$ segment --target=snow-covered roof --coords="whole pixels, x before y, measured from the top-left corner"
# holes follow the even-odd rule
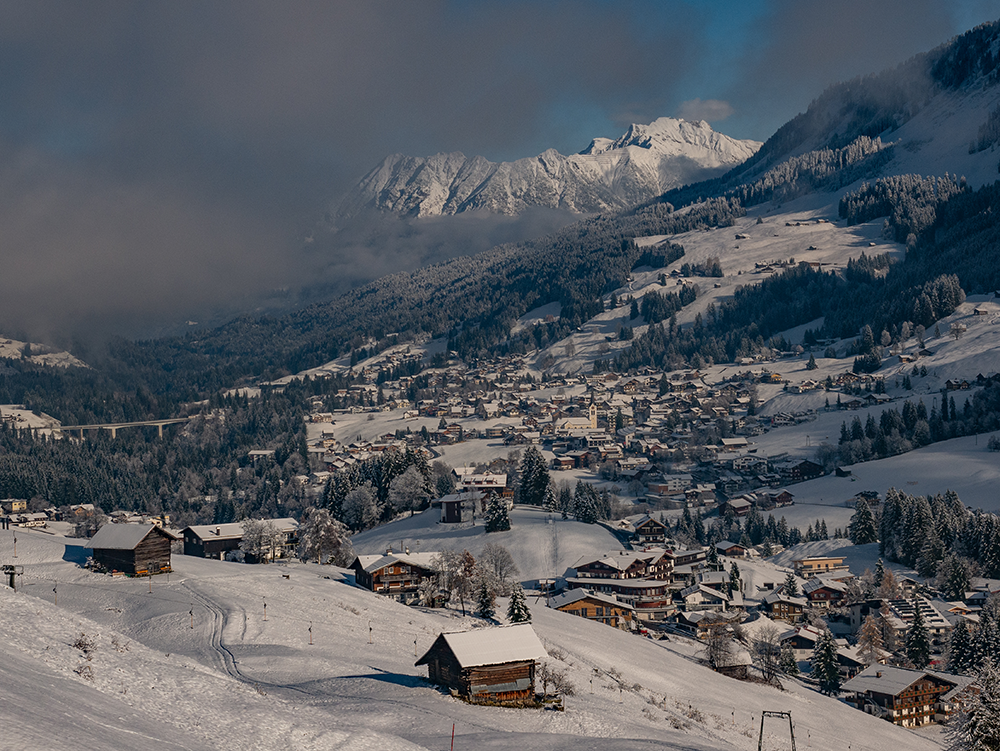
[[[127,523],[123,524],[107,524],[101,528],[87,544],[86,547],[93,549],[133,550],[156,526],[152,524],[136,524]],[[164,534],[173,539],[173,535],[164,531]]]
[[[632,607],[618,600],[614,596],[581,588],[577,588],[565,592],[557,596],[550,598],[549,607],[557,609],[584,599],[589,599],[605,603],[614,606],[630,609]]]
[[[477,629],[470,631],[440,634],[439,639],[443,639],[462,668],[531,660],[538,660],[547,655],[545,650],[530,624],[516,624],[502,627]],[[423,664],[424,657],[415,664]]]
[[[435,568],[435,560],[440,554],[436,552],[421,552],[419,553],[389,553],[382,555],[366,555],[358,556],[362,566],[366,572],[371,573],[384,567],[398,563],[403,563],[430,570]]]
[[[963,688],[974,681],[973,677],[955,675],[933,671],[912,670],[876,664],[870,666],[842,685],[842,691],[861,693],[868,691],[875,693],[891,695],[897,695],[921,678],[926,675],[941,681]]]
[[[222,524],[194,525],[185,528],[192,531],[201,540],[213,539],[238,539],[244,536],[243,522],[235,522]],[[272,523],[280,532],[286,533],[293,532],[298,529],[299,523],[292,517],[262,520]]]

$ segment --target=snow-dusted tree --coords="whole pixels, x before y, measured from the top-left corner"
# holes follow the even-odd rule
[[[524,452],[520,466],[518,492],[520,502],[529,505],[542,506],[544,502],[545,492],[550,480],[548,469],[544,458],[539,450],[534,446],[529,446]]]
[[[821,692],[831,695],[839,693],[841,684],[837,648],[832,633],[826,628],[821,634],[815,645],[811,661],[812,667],[812,674],[819,684]]]
[[[873,615],[868,615],[863,623],[859,633],[857,646],[859,656],[866,666],[876,663],[880,659],[883,646],[881,630],[877,621]]]
[[[885,569],[883,559],[880,557],[877,561],[875,570],[873,573],[873,584],[876,589],[881,586],[885,573]]]
[[[979,615],[979,622],[973,640],[973,646],[974,662],[971,670],[976,671],[989,662],[996,661],[998,653],[997,648],[1000,641],[1000,632],[993,614],[988,608],[983,608]]]
[[[972,638],[964,619],[956,623],[952,631],[949,646],[949,654],[947,666],[949,672],[956,674],[967,674],[971,672],[975,664],[975,656]]]
[[[723,621],[718,621],[713,623],[706,624],[707,632],[704,650],[705,658],[709,666],[713,669],[729,666],[732,662],[734,652],[733,643],[727,624]]]
[[[349,566],[354,558],[354,551],[349,539],[349,531],[343,523],[333,518],[328,510],[309,507],[304,515],[299,528],[299,542],[297,552],[300,560],[315,560],[320,563],[327,563],[343,567]]]
[[[953,553],[949,553],[939,562],[936,585],[945,595],[949,600],[964,600],[970,585],[972,574],[972,566],[968,560]]]
[[[547,511],[554,512],[559,510],[559,503],[554,483],[550,481],[545,490],[542,503],[543,506]]]
[[[787,642],[782,645],[779,661],[780,670],[787,675],[792,676],[798,675],[800,671],[798,665],[795,654],[790,642]]]
[[[876,520],[867,501],[859,500],[857,504],[855,513],[851,517],[849,529],[849,537],[852,543],[860,545],[878,542],[878,532]]]
[[[461,552],[444,550],[434,560],[434,565],[437,572],[438,585],[442,589],[450,592],[453,597],[457,597],[462,611],[462,616],[466,616],[465,603],[471,596],[476,582],[476,563],[474,557],[466,549]]]
[[[751,655],[754,663],[759,669],[764,680],[768,682],[772,681],[780,668],[781,644],[778,630],[772,623],[757,628],[751,641]]]
[[[273,555],[280,541],[281,535],[277,528],[271,520],[261,520],[247,519],[242,522],[243,534],[239,547],[244,554],[253,558],[258,562],[264,563]]]
[[[389,486],[388,502],[395,513],[407,511],[413,512],[423,509],[430,498],[431,493],[428,487],[428,482],[416,466],[410,466],[406,471],[392,480]]]
[[[477,564],[479,575],[485,578],[492,591],[501,596],[507,596],[515,586],[514,578],[519,572],[511,553],[503,546],[492,541],[486,543]]]
[[[799,596],[799,588],[797,579],[793,572],[788,572],[784,580],[782,587],[782,591],[786,596],[793,597]]]
[[[949,726],[948,735],[950,742],[949,751],[995,751],[1000,748],[1000,670],[993,662],[989,662],[982,669],[977,680],[979,691],[970,697],[960,713]]]
[[[734,561],[731,566],[729,573],[729,579],[727,585],[727,591],[730,597],[732,596],[734,592],[740,593],[742,589],[741,575],[740,571],[735,561]]]
[[[598,496],[592,485],[579,480],[575,488],[573,506],[573,513],[577,520],[585,523],[592,524],[596,522],[598,518]]]
[[[916,603],[913,609],[913,619],[910,623],[910,627],[906,634],[905,648],[906,652],[906,657],[915,668],[922,670],[931,662],[931,642],[930,635],[927,631],[927,624],[920,610],[919,603]]]
[[[485,531],[488,533],[506,531],[511,528],[509,516],[509,512],[506,499],[494,493],[488,498],[487,503],[485,523]]]
[[[362,485],[353,489],[344,497],[342,505],[344,520],[351,529],[357,531],[367,529],[373,526],[377,523],[379,516],[375,490],[371,483],[366,482]]]
[[[480,577],[476,602],[476,609],[475,613],[478,617],[489,620],[493,619],[495,615],[495,595],[491,590],[485,577]]]
[[[511,592],[507,610],[507,618],[510,623],[522,623],[531,621],[531,614],[527,604],[523,590],[520,585],[515,585]]]

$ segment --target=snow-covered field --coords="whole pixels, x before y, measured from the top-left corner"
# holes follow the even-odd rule
[[[454,613],[409,608],[348,585],[341,570],[311,565],[249,566],[177,556],[173,575],[146,580],[115,580],[80,569],[81,543],[38,532],[19,531],[16,561],[9,535],[0,539],[0,559],[25,566],[19,593],[0,588],[0,622],[6,637],[0,644],[0,747],[15,749],[255,749],[448,749],[454,723],[456,749],[741,749],[756,749],[761,710],[791,710],[799,749],[935,749],[936,735],[902,730],[788,680],[785,691],[731,680],[694,664],[696,646],[681,638],[659,643],[547,609],[531,599],[535,627],[556,666],[566,670],[576,687],[564,713],[469,706],[428,684],[414,659],[442,631],[480,626],[483,622]],[[788,748],[784,726],[767,724],[765,749]],[[97,643],[88,660],[74,644],[82,632]]]
[[[413,552],[434,552],[447,549],[460,551],[466,548],[477,558],[488,541],[500,544],[509,550],[520,572],[518,578],[523,581],[561,576],[585,554],[621,549],[622,545],[609,530],[598,524],[591,525],[571,520],[562,520],[559,513],[550,513],[539,509],[518,506],[510,513],[512,530],[486,535],[482,520],[471,526],[439,523],[440,510],[434,508],[357,535],[350,539],[357,553],[383,553],[389,545],[398,552],[407,547]]]

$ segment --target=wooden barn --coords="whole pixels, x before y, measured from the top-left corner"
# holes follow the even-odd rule
[[[442,633],[415,665],[428,665],[430,681],[448,687],[471,702],[520,704],[534,701],[535,663],[547,654],[530,624],[516,624],[511,626],[478,629],[466,632]]]
[[[171,543],[177,538],[169,532],[158,526],[151,524],[125,524],[108,524],[101,528],[86,545],[94,551],[92,557],[96,565],[111,572],[121,572],[128,575],[145,575],[171,571]]]

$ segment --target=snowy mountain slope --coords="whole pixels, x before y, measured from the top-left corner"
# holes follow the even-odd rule
[[[340,215],[353,215],[367,207],[414,216],[448,215],[477,209],[511,216],[533,206],[567,209],[574,212],[589,213],[620,209],[648,200],[671,188],[718,175],[751,156],[760,144],[754,141],[739,141],[714,131],[707,123],[661,118],[648,125],[634,124],[617,140],[597,138],[580,154],[565,156],[551,149],[537,156],[509,162],[493,163],[480,156],[466,157],[460,153],[444,153],[425,158],[391,155],[363,178],[340,206]]]
[[[414,659],[442,631],[475,627],[483,622],[448,611],[413,609],[336,581],[338,569],[303,565],[248,566],[177,556],[171,579],[137,580],[113,580],[81,570],[74,563],[80,543],[26,531],[18,533],[18,554],[25,567],[20,594],[0,589],[0,620],[8,637],[0,644],[0,685],[6,693],[30,700],[5,703],[0,712],[6,726],[32,725],[22,749],[65,748],[78,724],[84,739],[103,722],[137,732],[134,739],[116,731],[94,747],[113,749],[147,748],[162,739],[166,748],[447,749],[455,723],[455,748],[520,749],[692,749],[696,751],[755,750],[761,710],[791,710],[801,746],[823,751],[852,747],[883,751],[903,747],[917,751],[941,747],[930,735],[902,730],[788,680],[785,691],[733,681],[695,663],[699,646],[681,638],[659,643],[543,607],[542,601],[530,600],[535,628],[556,667],[565,670],[577,689],[563,713],[470,706],[427,684]],[[84,659],[70,645],[81,630],[96,637],[91,682],[72,672]],[[766,748],[779,748],[788,743],[783,727],[767,725]],[[67,699],[65,704],[37,711],[48,695]],[[0,557],[11,559],[10,537],[0,539]],[[58,582],[59,608],[51,604],[53,582]],[[140,711],[148,723],[129,722]],[[33,662],[42,666],[34,673],[23,666]]]

